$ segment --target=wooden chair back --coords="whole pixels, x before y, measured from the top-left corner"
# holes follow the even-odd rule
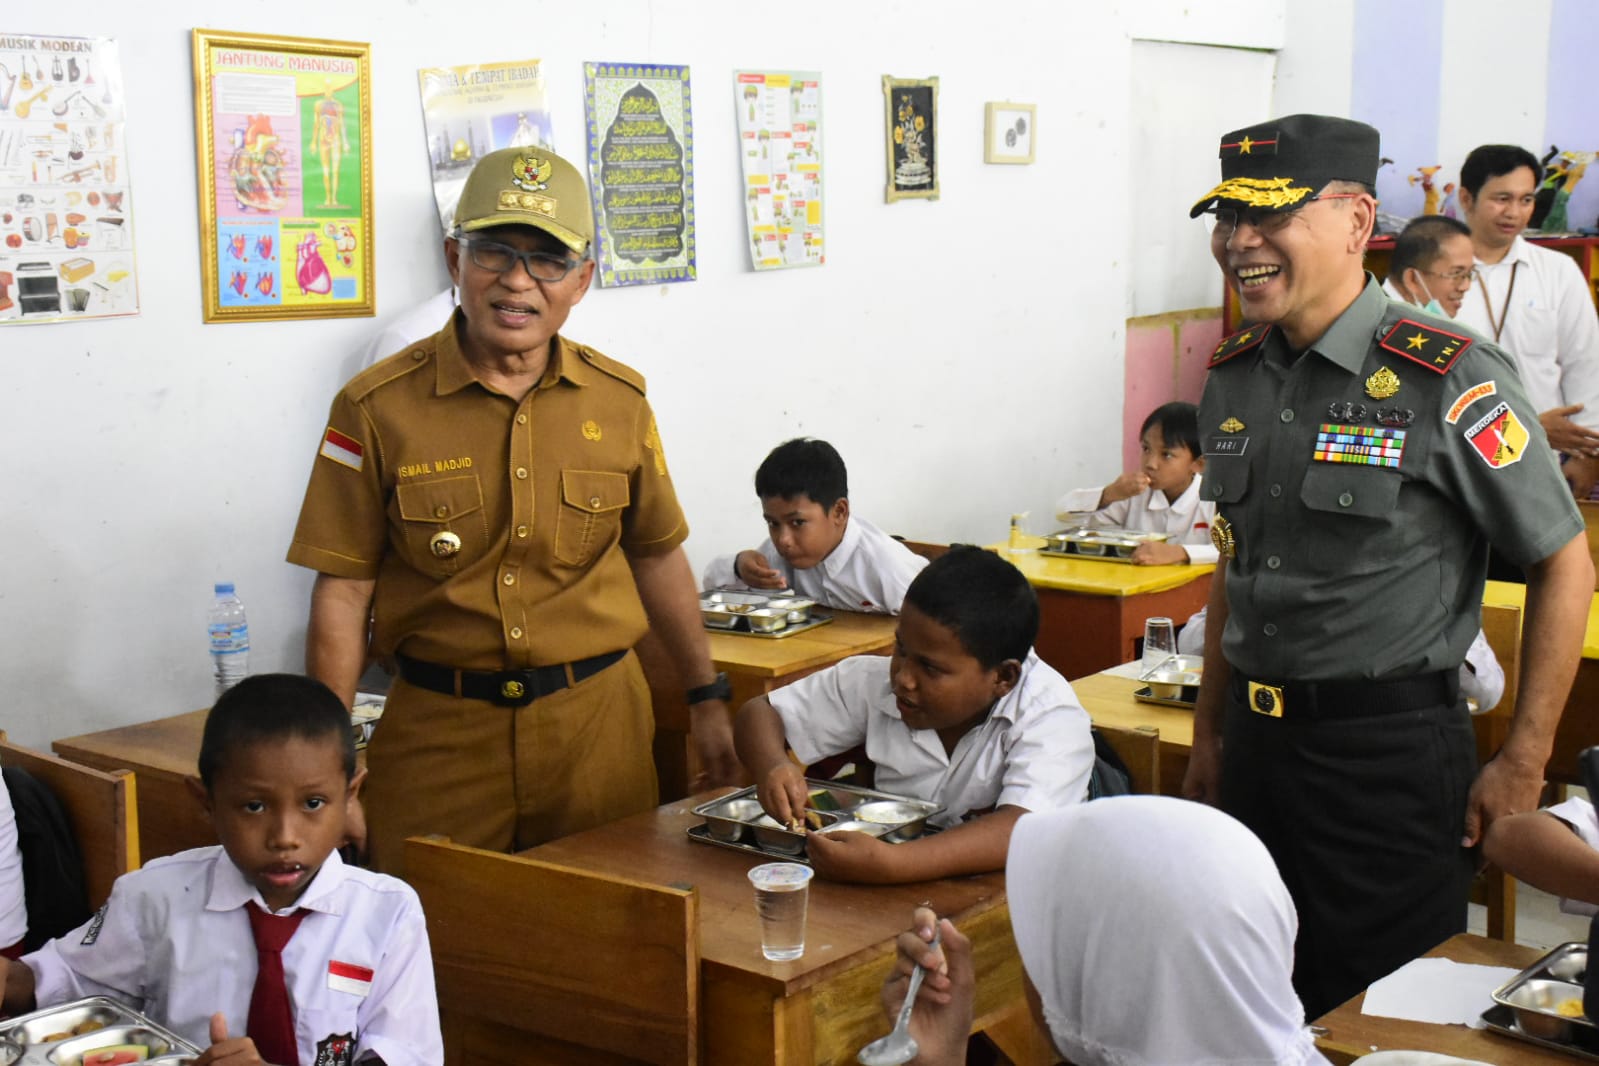
[[[138,837],[135,776],[130,770],[101,771],[11,743],[0,730],[0,765],[20,767],[52,790],[65,811],[84,861],[85,886],[90,907],[97,909],[108,899],[114,879],[140,866]]]
[[[1158,794],[1160,790],[1160,756],[1158,728],[1151,726],[1123,727],[1096,724],[1093,728],[1105,739],[1127,767],[1133,792],[1139,794]]]
[[[1599,592],[1599,502],[1579,500],[1578,506],[1585,522],[1587,539],[1590,555],[1594,562],[1596,571],[1595,582],[1595,590]]]
[[[407,877],[421,898],[430,937],[448,1063],[545,1064],[692,1064],[698,1062],[700,981],[699,898],[696,889],[656,886],[572,869],[537,860],[456,845],[440,837],[407,840]]]
[[[898,536],[894,537],[902,542],[910,551],[931,561],[940,557],[950,550],[951,545],[946,543],[940,543],[913,541]]]

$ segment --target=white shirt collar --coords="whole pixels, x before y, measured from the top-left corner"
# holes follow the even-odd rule
[[[265,911],[272,913],[255,886],[249,883],[225,850],[220,850],[213,868],[212,879],[205,910],[224,911],[242,908],[246,903],[254,902]],[[337,850],[331,852],[292,909],[313,910],[331,914],[343,914],[343,909],[334,897],[339,886],[347,877],[347,870]]]
[[[848,566],[853,555],[858,551],[863,539],[860,523],[851,516],[847,521],[843,535],[838,545],[818,565],[818,569],[831,576],[839,574]]]
[[[1147,509],[1152,512],[1186,508],[1192,508],[1196,503],[1200,490],[1202,476],[1196,472],[1189,484],[1175,501],[1170,501],[1162,490],[1150,489],[1147,493]]]
[[[1515,262],[1532,263],[1532,256],[1530,250],[1530,244],[1522,234],[1518,234],[1513,240],[1511,245],[1506,254],[1498,263],[1488,264],[1478,257],[1474,256],[1475,264],[1481,268],[1491,269]]]

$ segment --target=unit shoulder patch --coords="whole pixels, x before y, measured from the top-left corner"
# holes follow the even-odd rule
[[[1225,338],[1219,343],[1207,365],[1207,369],[1215,367],[1241,353],[1257,346],[1265,340],[1273,327],[1269,325],[1249,327]]]
[[[1473,339],[1409,319],[1401,319],[1391,327],[1379,342],[1382,348],[1441,374],[1447,373],[1463,353],[1474,343]]]

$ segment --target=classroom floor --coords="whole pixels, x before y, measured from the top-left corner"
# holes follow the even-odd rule
[[[1519,944],[1540,949],[1549,949],[1564,943],[1574,941],[1587,943],[1590,920],[1585,917],[1561,913],[1558,898],[1518,882],[1516,888],[1516,939]],[[1467,931],[1485,936],[1486,908],[1479,904],[1470,904]]]

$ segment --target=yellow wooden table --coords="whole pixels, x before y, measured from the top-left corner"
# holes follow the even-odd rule
[[[1134,658],[1134,641],[1141,637],[1148,617],[1166,616],[1179,625],[1206,603],[1214,564],[1143,566],[1028,550],[1012,551],[1005,545],[993,545],[992,549],[1017,566],[1037,592],[1040,606],[1040,631],[1035,647],[1040,657],[1068,678],[1082,677]],[[1028,537],[1025,544],[1042,545],[1042,538]]]
[[[1135,699],[1133,692],[1143,686],[1141,682],[1101,672],[1071,681],[1072,687],[1094,724],[1130,729],[1150,727],[1160,730],[1160,779],[1157,790],[1160,795],[1182,796],[1181,784],[1188,765],[1193,741],[1193,711],[1186,708],[1146,703]]]

